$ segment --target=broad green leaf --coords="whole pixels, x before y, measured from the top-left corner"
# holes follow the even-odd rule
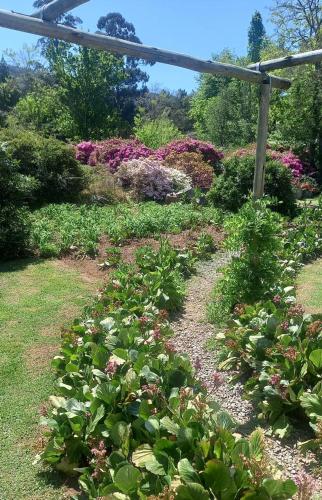
[[[93,362],[94,366],[99,367],[97,368],[103,369],[106,365],[109,355],[107,349],[102,346],[95,346],[95,348],[93,354]]]
[[[178,435],[180,429],[179,425],[174,422],[167,416],[165,417],[163,417],[160,422],[162,426],[163,427],[171,434]]]
[[[288,435],[290,435],[289,434],[291,430],[291,426],[288,419],[285,415],[281,415],[274,423],[272,426],[273,433],[275,434],[282,439]]]
[[[124,493],[127,494],[134,493],[137,489],[139,481],[141,477],[139,470],[129,464],[120,468],[115,475],[114,480],[115,485]]]
[[[150,406],[147,400],[142,400],[140,404],[139,411],[139,415],[142,419],[146,420],[150,417],[151,413],[150,410]]]
[[[110,432],[110,435],[113,441],[116,446],[121,447],[129,437],[129,426],[126,422],[122,421],[120,421],[115,423]]]
[[[209,493],[205,490],[203,486],[197,483],[189,483],[185,485],[180,485],[176,490],[176,500],[209,500],[210,498]]]
[[[149,460],[145,462],[145,468],[150,472],[155,475],[161,476],[165,476],[167,473],[164,468],[164,467],[157,459],[153,454],[152,456]]]
[[[112,467],[113,468],[115,469],[119,464],[126,461],[125,456],[119,451],[113,451],[109,457],[108,458],[109,461]]]
[[[160,427],[160,423],[157,417],[151,417],[147,420],[146,420],[144,424],[146,429],[151,433],[153,434],[158,432]]]
[[[112,330],[115,324],[115,322],[114,318],[110,317],[107,317],[107,318],[101,321],[100,324],[103,328],[103,329],[108,331]]]
[[[305,410],[308,415],[322,417],[322,395],[315,394],[309,393],[304,393],[300,398],[301,405]]]
[[[187,483],[193,482],[198,483],[200,482],[198,474],[196,472],[192,466],[188,459],[184,458],[178,462],[178,471],[181,478]]]
[[[294,496],[297,491],[297,487],[292,480],[286,480],[286,481],[270,479],[265,479],[263,482],[263,486],[269,495],[271,499],[278,500],[290,499]]]
[[[256,430],[252,432],[249,438],[249,443],[250,453],[251,457],[260,458],[262,455],[264,447],[264,440],[263,433],[260,429],[256,429]]]
[[[318,371],[322,369],[322,349],[316,349],[310,353],[309,359]]]
[[[138,467],[142,467],[146,465],[144,464],[151,459],[153,455],[152,447],[148,444],[144,444],[140,446],[133,452],[132,457],[132,461],[134,465]]]
[[[235,489],[235,485],[233,480],[230,474],[229,468],[222,462],[218,460],[211,460],[207,462],[206,467],[204,472],[204,476],[206,483],[216,494],[224,492],[226,490],[231,490]]]
[[[65,408],[66,402],[66,398],[57,396],[50,396],[49,399],[51,403],[54,407],[58,409],[59,408]]]
[[[116,397],[116,391],[115,387],[111,384],[107,382],[100,384],[96,392],[96,397],[102,400],[109,405],[112,404]]]
[[[128,350],[121,348],[115,348],[113,352],[113,356],[116,356],[118,358],[122,358],[120,359],[127,360],[128,358]]]

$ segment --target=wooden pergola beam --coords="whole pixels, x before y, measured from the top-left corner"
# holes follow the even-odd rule
[[[237,78],[252,83],[260,83],[264,81],[266,77],[261,72],[239,67],[234,65],[217,62],[201,60],[190,56],[135,43],[120,39],[98,34],[87,33],[81,30],[75,29],[62,25],[58,25],[28,16],[3,10],[0,10],[0,26],[11,29],[62,40],[90,48],[102,50],[122,55],[126,55],[150,61],[163,63],[181,67],[203,73],[208,73],[233,78]],[[289,80],[277,77],[271,77],[271,83],[273,87],[281,89],[288,89],[292,83]]]
[[[53,21],[63,14],[83,4],[88,2],[90,0],[54,0],[48,4],[43,6],[43,7],[32,14],[32,17],[38,18],[47,21]]]
[[[291,67],[299,65],[308,64],[313,64],[322,61],[322,49],[318,49],[318,50],[301,53],[284,57],[251,64],[247,67],[250,69],[262,71],[267,71],[284,68]]]

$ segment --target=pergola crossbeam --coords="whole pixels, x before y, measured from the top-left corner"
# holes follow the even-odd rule
[[[88,2],[90,0],[54,0],[48,4],[43,6],[43,7],[32,14],[32,17],[38,18],[47,21],[53,21],[63,14],[83,4]]]
[[[252,64],[247,67],[250,69],[252,69],[266,72],[272,70],[279,69],[301,65],[306,64],[313,64],[322,61],[322,49],[318,49],[318,50],[306,52],[275,59],[265,61]]]
[[[48,22],[28,16],[3,10],[0,10],[0,26],[20,31],[62,40],[90,48],[103,50],[122,55],[126,55],[139,58],[144,60],[163,63],[189,69],[197,72],[208,73],[233,78],[237,78],[252,83],[261,83],[266,77],[260,72],[237,66],[218,62],[201,60],[187,55],[156,48],[104,35],[87,33],[83,31],[65,26]],[[289,80],[277,77],[271,77],[271,81],[272,87],[283,89],[288,89],[292,83]]]

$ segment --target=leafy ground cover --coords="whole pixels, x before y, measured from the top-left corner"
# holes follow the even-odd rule
[[[56,395],[51,397],[52,410],[43,422],[50,430],[49,439],[41,456],[45,461],[68,473],[80,472],[80,486],[90,499],[114,494],[119,498],[143,499],[162,494],[167,498],[174,494],[177,499],[186,500],[199,497],[205,500],[216,497],[230,500],[237,498],[287,499],[297,492],[293,481],[283,481],[270,478],[271,469],[266,459],[261,431],[255,431],[247,441],[231,434],[234,424],[228,415],[206,399],[204,390],[198,381],[187,357],[177,354],[169,337],[171,333],[167,319],[168,313],[179,309],[184,299],[184,278],[193,272],[197,257],[206,257],[211,245],[210,238],[203,236],[194,250],[175,250],[164,240],[157,252],[146,246],[137,253],[136,268],[120,265],[95,304],[64,333],[61,354],[55,357],[53,363],[57,371]]]
[[[318,260],[304,267],[299,274],[297,281],[297,296],[298,300],[305,308],[308,313],[322,315],[322,260],[318,258]]]
[[[317,208],[305,209],[300,217],[285,229],[282,252],[276,248],[275,257],[278,264],[279,272],[272,284],[267,283],[267,287],[256,300],[235,305],[226,331],[217,335],[217,343],[221,346],[222,368],[238,367],[241,373],[248,377],[245,388],[249,397],[257,403],[260,410],[260,416],[266,418],[272,425],[272,429],[282,438],[290,432],[292,423],[298,425],[299,421],[308,422],[315,433],[316,438],[305,444],[305,448],[318,449],[322,444],[322,322],[305,313],[301,305],[296,303],[295,290],[295,278],[302,264],[320,255],[322,251],[322,198]],[[247,284],[247,280],[241,279],[232,266],[228,271],[238,290]],[[258,237],[260,233],[254,231],[254,221],[250,220],[249,230]],[[249,262],[249,273],[258,266]],[[245,250],[241,250],[241,262],[245,257]],[[258,218],[258,224],[264,215],[263,211]]]
[[[218,223],[222,218],[221,212],[211,207],[195,207],[190,204],[176,203],[169,205],[160,205],[154,202],[135,204],[123,204],[112,206],[91,206],[87,205],[79,206],[71,204],[51,204],[34,212],[32,216],[31,241],[32,247],[42,256],[58,256],[75,251],[79,254],[86,254],[94,257],[98,250],[100,238],[105,235],[114,243],[121,243],[130,238],[140,238],[158,235],[162,233],[178,233],[185,229],[212,223]]]
[[[50,363],[51,358],[58,349],[60,327],[78,314],[93,292],[96,284],[92,281],[84,281],[80,273],[75,270],[63,268],[56,261],[20,260],[0,265],[0,404],[1,408],[0,443],[0,497],[7,500],[13,500],[18,498],[47,499],[62,499],[62,492],[59,488],[59,477],[56,484],[49,483],[45,472],[40,474],[40,468],[32,465],[40,437],[39,430],[39,408],[42,402],[46,401],[53,388],[53,379]]]

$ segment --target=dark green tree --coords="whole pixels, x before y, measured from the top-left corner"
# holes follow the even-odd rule
[[[322,182],[322,62],[317,62],[313,65],[308,65],[297,68],[289,68],[283,72],[283,76],[289,77],[293,80],[293,84],[287,94],[286,99],[280,101],[280,115],[276,114],[279,132],[281,137],[301,148],[307,148],[319,172],[320,178]],[[275,0],[271,10],[272,20],[276,27],[277,45],[284,51],[284,55],[294,52],[319,49],[322,45],[322,13],[321,0]],[[294,123],[294,127],[290,127],[290,121]]]
[[[123,62],[125,75],[124,80],[116,88],[116,101],[118,110],[124,121],[124,124],[128,124],[127,130],[122,131],[125,134],[130,132],[134,119],[136,108],[136,100],[147,91],[146,83],[148,82],[149,78],[148,74],[141,67],[150,64],[140,59],[127,56],[117,56]],[[110,36],[137,43],[142,43],[140,39],[136,34],[135,26],[129,22],[119,13],[113,12],[99,18],[97,26],[101,33]]]
[[[186,133],[192,131],[193,127],[192,121],[189,115],[191,96],[184,90],[180,89],[174,93],[167,90],[154,89],[139,98],[137,103],[140,116],[144,121],[151,121],[159,119],[162,116],[172,121],[180,131]]]
[[[255,11],[254,15],[252,17],[251,22],[248,33],[248,57],[252,62],[256,62],[260,61],[260,55],[263,48],[265,42],[265,38],[266,34],[261,15],[259,11]]]
[[[121,134],[124,124],[117,105],[117,97],[115,89],[122,85],[125,77],[123,64],[122,60],[107,52],[81,47],[76,47],[62,42],[56,43],[51,41],[47,47],[46,54],[50,69],[54,75],[59,91],[62,107],[68,111],[71,134],[71,139],[100,139]]]
[[[0,83],[2,83],[6,81],[8,79],[9,75],[9,69],[8,65],[5,60],[3,56],[2,57],[0,61]]]
[[[205,74],[200,77],[199,87],[191,100],[191,106],[190,115],[194,122],[194,127],[197,134],[200,139],[208,140],[219,146],[225,147],[244,145],[255,140],[257,116],[258,90],[256,86],[234,79],[229,79],[219,76],[214,76]],[[246,58],[236,58],[233,54],[228,51],[223,52],[214,58],[222,62],[236,64],[242,66],[248,65]]]

